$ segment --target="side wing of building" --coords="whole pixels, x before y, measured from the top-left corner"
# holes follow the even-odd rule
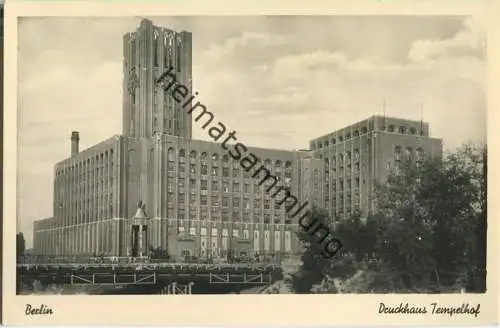
[[[442,140],[429,137],[429,125],[424,122],[374,116],[370,118],[316,139],[310,142],[310,147],[317,161],[316,165],[319,169],[319,187],[315,194],[318,200],[317,204],[328,211],[333,218],[340,220],[351,217],[355,212],[364,217],[374,210],[376,205],[375,192],[376,184],[385,181],[391,171],[399,171],[405,161],[414,161],[418,166],[425,158],[442,156],[443,147]],[[314,183],[315,177],[311,177],[302,184]]]
[[[117,253],[117,246],[120,242],[119,227],[126,212],[126,201],[124,197],[124,177],[125,173],[124,138],[120,136],[115,136],[83,151],[78,152],[78,146],[72,150],[72,156],[56,164],[54,170],[53,218],[34,221],[34,254],[55,255],[60,256],[78,254],[112,254]]]

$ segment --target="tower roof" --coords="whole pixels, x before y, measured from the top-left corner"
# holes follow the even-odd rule
[[[139,206],[137,209],[136,213],[134,217],[134,219],[146,219],[148,218],[145,212],[144,207],[145,206]]]

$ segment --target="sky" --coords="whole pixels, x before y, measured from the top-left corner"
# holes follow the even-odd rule
[[[422,111],[424,120],[430,123],[431,136],[442,138],[447,151],[469,141],[482,141],[486,134],[486,85],[485,32],[480,20],[470,16],[246,16],[236,17],[180,16],[150,18],[155,24],[177,30],[186,30],[193,33],[193,90],[200,92],[196,99],[204,104],[228,127],[236,131],[238,140],[250,146],[284,149],[306,149],[310,140],[371,116],[383,113],[383,98],[387,103],[385,112],[388,116],[420,120]],[[137,28],[141,18],[91,18],[32,17],[20,19],[18,27],[18,230],[24,233],[29,248],[32,243],[32,220],[52,216],[53,164],[69,156],[71,131],[80,131],[80,149],[84,149],[121,132],[122,102],[122,35]],[[198,124],[193,122],[194,139],[212,140]]]

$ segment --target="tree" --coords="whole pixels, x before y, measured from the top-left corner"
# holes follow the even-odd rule
[[[469,270],[467,275],[466,284],[467,291],[472,292],[478,292],[482,293],[486,292],[486,265],[487,261],[486,257],[487,249],[487,148],[485,145],[480,151],[480,155],[473,158],[477,160],[475,167],[476,168],[474,176],[476,176],[479,181],[478,186],[479,187],[478,198],[479,211],[476,218],[474,220],[472,231],[475,241],[472,245],[469,254]],[[478,172],[477,167],[482,165],[482,172]]]
[[[378,253],[381,260],[400,276],[406,289],[424,291],[446,288],[456,289],[463,286],[470,275],[469,268],[474,260],[472,254],[478,246],[478,233],[474,232],[481,206],[484,183],[484,177],[482,165],[483,159],[481,148],[465,145],[456,151],[449,154],[443,161],[432,159],[418,166],[411,162],[404,163],[400,174],[391,174],[387,184],[379,188],[379,205],[387,226],[383,237],[379,240]]]
[[[298,236],[307,247],[302,257],[303,264],[294,282],[297,292],[308,293],[313,285],[327,284],[335,277],[348,281],[350,290],[357,292],[450,292],[465,288],[471,292],[484,292],[486,288],[486,232],[487,228],[486,207],[487,152],[485,148],[468,144],[449,154],[444,159],[436,158],[425,161],[403,160],[398,170],[390,173],[386,183],[376,186],[377,212],[368,217],[365,224],[356,214],[351,219],[337,223],[335,233],[344,246],[340,254],[328,262],[317,255],[319,250],[310,243],[310,236],[303,233]],[[315,215],[327,222],[327,214],[316,209]],[[350,274],[354,279],[348,279]]]
[[[17,258],[20,259],[23,255],[25,251],[25,241],[24,236],[22,232],[20,232],[16,234],[16,250]]]
[[[323,279],[330,264],[330,260],[325,258],[321,254],[324,248],[317,241],[313,235],[299,226],[298,237],[304,249],[304,251],[301,257],[302,264],[298,273],[292,275],[292,287],[296,293],[310,293],[314,285],[320,283]],[[327,221],[328,217],[327,213],[317,208],[313,208],[309,216],[310,221],[316,221],[316,225],[323,224],[331,229],[331,225]]]
[[[154,248],[151,245],[150,248],[150,258],[154,260],[169,260],[170,258],[168,252],[168,250],[161,249],[160,247]]]

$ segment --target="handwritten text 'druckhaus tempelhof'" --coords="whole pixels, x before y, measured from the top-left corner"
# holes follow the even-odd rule
[[[459,306],[451,305],[441,305],[437,303],[429,303],[430,306],[420,305],[411,305],[408,303],[401,303],[398,305],[387,305],[383,303],[380,303],[378,312],[381,314],[421,314],[444,315],[448,315],[451,317],[455,315],[474,315],[476,318],[480,312],[480,304],[475,304],[463,303]]]

